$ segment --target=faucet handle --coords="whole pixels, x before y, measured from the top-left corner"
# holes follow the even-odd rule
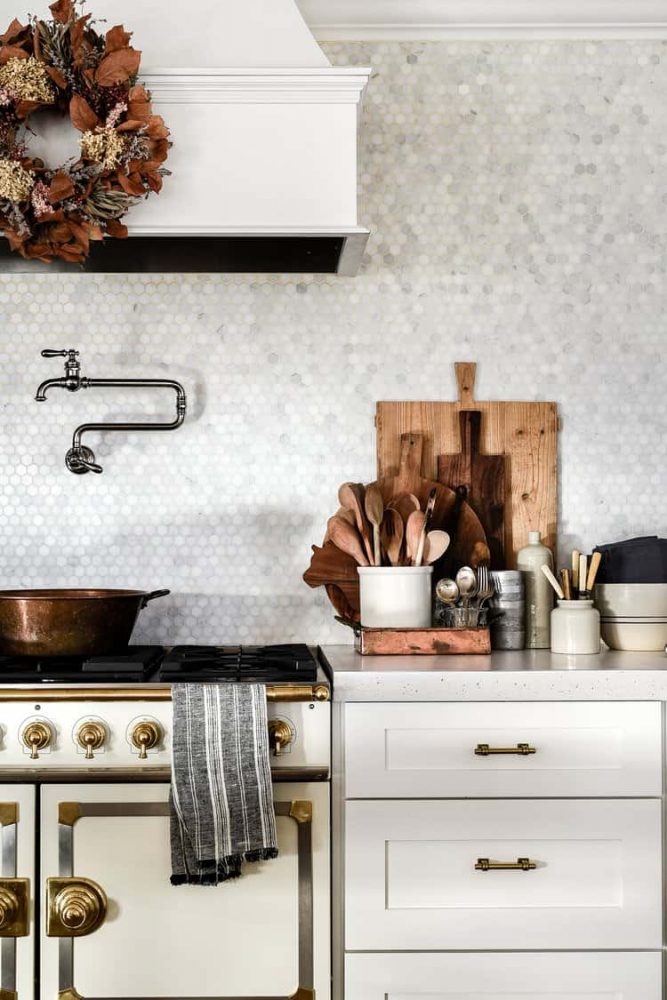
[[[95,460],[95,456],[91,449],[82,444],[78,446],[74,446],[67,452],[65,460],[66,466],[69,471],[79,475],[91,472],[99,474],[103,473],[103,469]]]
[[[79,355],[79,351],[72,349],[65,349],[61,350],[49,349],[45,349],[41,351],[41,356],[45,358],[62,357],[69,357],[70,360]]]

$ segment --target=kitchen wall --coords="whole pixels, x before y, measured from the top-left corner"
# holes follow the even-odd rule
[[[666,531],[666,442],[667,44],[656,42],[493,42],[334,44],[326,49],[336,64],[371,64],[375,70],[362,117],[360,179],[361,219],[374,230],[362,272],[358,278],[262,276],[1,276],[0,285],[2,389],[0,403],[2,586],[11,587],[94,585],[172,588],[173,596],[144,612],[136,637],[167,642],[304,640],[348,641],[349,633],[333,622],[323,594],[302,584],[311,542],[320,540],[341,480],[370,480],[374,474],[374,402],[391,398],[454,398],[453,361],[478,360],[478,398],[557,399],[562,414],[560,543],[585,547],[642,532]],[[74,426],[89,419],[172,416],[172,395],[140,391],[53,392],[45,404],[32,401],[40,380],[61,374],[60,362],[40,359],[40,348],[79,347],[85,374],[181,378],[189,392],[190,410],[184,429],[165,435],[108,435],[93,443],[105,475],[73,477],[62,464]]]

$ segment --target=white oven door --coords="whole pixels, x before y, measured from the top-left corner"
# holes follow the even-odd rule
[[[43,786],[41,790],[42,925],[41,1000],[97,1000],[101,998],[185,1000],[212,998],[228,1000],[304,1000],[329,998],[329,789],[326,783],[287,783],[274,785],[280,855],[276,860],[248,866],[242,877],[217,887],[170,886],[168,784],[88,784]],[[77,937],[77,926],[89,932]]]

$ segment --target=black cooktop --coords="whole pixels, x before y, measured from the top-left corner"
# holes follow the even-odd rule
[[[84,658],[29,658],[0,655],[0,684],[15,683],[95,683],[112,682],[139,683],[143,682],[234,681],[277,683],[312,683],[317,679],[318,663],[311,651],[304,643],[261,646],[178,646],[168,650],[160,646],[130,646],[117,654]]]

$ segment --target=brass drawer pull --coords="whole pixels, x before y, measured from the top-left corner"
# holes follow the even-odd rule
[[[487,858],[478,858],[475,866],[475,870],[484,871],[527,871],[537,869],[537,863],[527,858],[518,858],[516,862],[494,862]]]
[[[488,744],[484,743],[479,743],[474,750],[475,755],[482,756],[496,755],[500,754],[509,755],[517,755],[526,756],[538,752],[535,748],[526,743],[519,743],[514,747],[492,747]]]

